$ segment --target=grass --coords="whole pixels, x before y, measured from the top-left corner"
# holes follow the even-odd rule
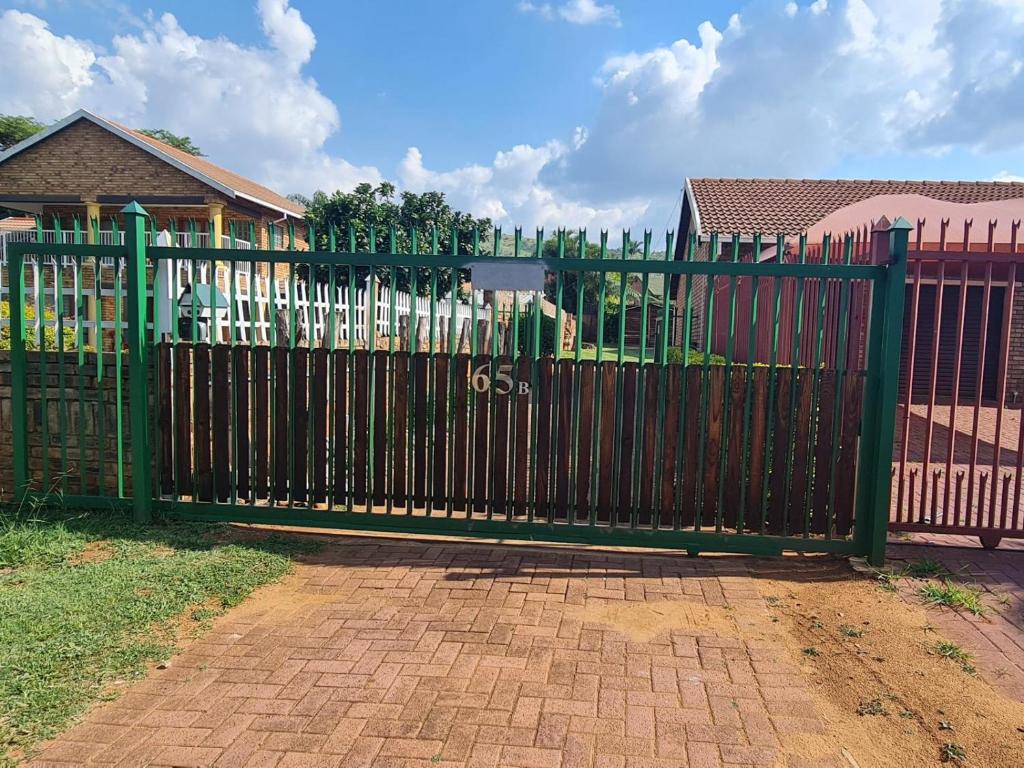
[[[231,541],[223,526],[170,522],[138,527],[120,513],[94,512],[80,515],[0,511],[0,628],[0,765],[9,764],[39,741],[61,732],[95,700],[110,697],[119,683],[143,675],[150,664],[167,658],[173,652],[181,617],[202,622],[241,602],[255,587],[279,579],[291,569],[291,556],[309,546],[280,538],[244,543]]]
[[[971,654],[955,643],[948,641],[940,641],[934,647],[935,652],[944,658],[951,660],[959,664],[963,670],[969,674],[974,674],[976,670],[972,663],[973,657]]]
[[[883,716],[887,714],[887,711],[879,698],[874,698],[869,700],[863,701],[859,704],[857,711],[858,715],[863,716]]]
[[[945,743],[940,749],[940,760],[944,763],[953,763],[961,765],[966,763],[967,757],[965,749],[960,745],[956,743]]]
[[[918,589],[918,594],[928,604],[946,606],[958,610],[965,610],[976,616],[985,615],[986,609],[982,602],[980,590],[965,586],[954,584],[945,579],[941,584],[930,583],[922,586]]]
[[[851,638],[861,638],[864,634],[864,630],[856,628],[844,624],[839,627],[840,632],[844,637]]]

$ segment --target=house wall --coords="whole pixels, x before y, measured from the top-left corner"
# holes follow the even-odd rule
[[[1010,342],[1007,372],[1007,396],[1008,402],[1018,407],[1024,406],[1024,282],[1018,282],[1016,286],[1010,326]]]
[[[124,195],[141,196],[172,195],[213,197],[214,190],[198,180],[87,120],[79,120],[40,142],[24,150],[0,165],[0,195],[78,195],[84,200],[94,199],[98,195]]]

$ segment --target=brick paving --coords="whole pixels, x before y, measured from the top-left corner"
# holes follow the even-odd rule
[[[31,765],[264,766],[282,768],[305,766],[413,766],[451,768],[699,768],[776,765],[782,758],[782,743],[794,735],[818,736],[826,731],[810,689],[770,617],[751,571],[791,575],[814,558],[765,561],[752,558],[667,556],[373,539],[342,539],[299,567],[289,582],[247,602],[217,622],[212,631],[115,701],[100,705],[61,738],[45,746]],[[580,616],[581,606],[651,607],[664,600],[680,601],[727,619],[714,630],[696,623],[645,637]],[[793,768],[849,767],[837,753],[818,760],[785,757]]]
[[[975,656],[975,665],[986,680],[1011,698],[1024,702],[1024,540],[1004,540],[1000,550],[988,551],[980,549],[976,540],[965,537],[941,537],[933,535],[918,535],[913,538],[918,544],[889,544],[888,553],[891,565],[898,569],[902,561],[927,559],[939,561],[960,580],[983,590],[983,601],[988,610],[985,615],[980,617],[942,607],[929,608],[929,617],[941,635],[965,647]],[[920,603],[915,593],[921,582],[903,581],[900,586],[900,594],[909,602]]]

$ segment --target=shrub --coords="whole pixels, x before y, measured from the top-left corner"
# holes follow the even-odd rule
[[[44,318],[46,322],[43,329],[44,347],[46,351],[58,351],[57,326],[53,324],[56,318],[55,314],[52,310],[44,309]],[[36,318],[35,306],[27,303],[24,308],[25,325],[28,330],[26,341],[26,348],[30,351],[39,351],[39,343],[33,328]],[[63,347],[65,351],[77,350],[75,332],[72,327],[66,326],[63,330]],[[0,350],[11,350],[11,333],[9,323],[0,328]],[[10,306],[8,300],[0,301],[0,318],[10,321]]]

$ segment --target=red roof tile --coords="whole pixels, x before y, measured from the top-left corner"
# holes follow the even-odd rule
[[[717,232],[727,234],[780,233],[790,235],[802,233],[831,213],[845,206],[879,195],[918,195],[954,203],[976,203],[1019,198],[1024,198],[1024,183],[984,181],[927,181],[693,178],[688,180],[699,215],[699,228],[701,233]]]

